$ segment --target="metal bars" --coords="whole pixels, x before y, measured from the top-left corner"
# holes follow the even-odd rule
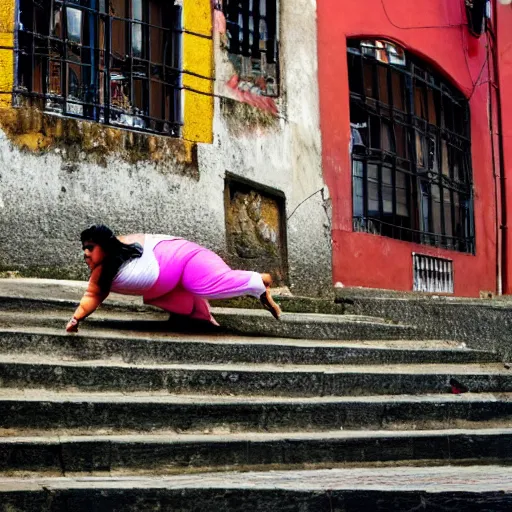
[[[252,83],[258,87],[258,94],[270,96],[278,96],[278,0],[223,0],[223,9],[226,19],[228,43],[228,51],[241,79]]]
[[[413,291],[440,293],[453,293],[454,287],[453,262],[451,260],[433,257],[431,256],[413,253]]]
[[[348,49],[353,197],[353,225],[355,231],[363,231],[407,241],[473,253],[475,249],[474,239],[469,106],[464,97],[429,67],[394,44],[377,40],[348,40]]]
[[[103,123],[166,135],[179,136],[181,123],[181,7],[162,0],[19,0],[17,83],[15,89],[15,105],[34,105],[44,110],[70,116],[80,117]]]

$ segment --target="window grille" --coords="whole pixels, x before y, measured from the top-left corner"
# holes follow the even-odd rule
[[[454,282],[453,275],[453,263],[451,260],[439,258],[413,253],[413,291],[440,293],[453,293]]]
[[[15,105],[35,105],[43,110],[68,116],[74,116],[108,124],[173,136],[179,136],[181,123],[181,7],[171,1],[159,0],[19,0],[17,59],[17,83],[15,89]]]
[[[230,57],[242,80],[254,81],[262,95],[278,96],[278,56],[277,33],[277,0],[224,0],[224,10],[227,24],[228,50]]]
[[[348,47],[353,198],[353,227],[355,231],[362,231],[408,241],[472,253],[475,249],[472,184],[469,106],[467,100],[444,79],[421,61],[410,55],[398,46],[384,41],[368,40],[349,40]]]

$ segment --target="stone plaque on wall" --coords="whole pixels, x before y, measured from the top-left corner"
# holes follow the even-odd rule
[[[227,174],[226,179],[225,196],[226,226],[229,262],[233,268],[271,273],[276,286],[285,286],[287,281],[286,227],[285,216],[285,197],[283,193]]]

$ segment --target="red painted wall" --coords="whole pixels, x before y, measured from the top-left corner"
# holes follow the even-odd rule
[[[488,109],[488,77],[486,61],[486,34],[479,39],[471,36],[466,27],[464,0],[363,0],[343,2],[336,0],[320,0],[318,6],[319,69],[320,101],[324,177],[329,188],[333,203],[333,281],[342,283],[346,286],[359,286],[400,290],[412,290],[412,252],[451,258],[454,263],[455,294],[461,296],[478,296],[480,291],[496,291],[497,238],[496,233],[496,191],[493,171]],[[352,231],[352,190],[349,148],[350,133],[348,76],[346,52],[346,38],[360,36],[373,36],[393,41],[430,62],[456,85],[460,91],[470,97],[473,177],[475,190],[475,216],[476,256]]]
[[[512,256],[512,233],[510,233],[510,223],[512,216],[510,209],[512,205],[512,29],[512,5],[498,5],[496,18],[497,56],[499,72],[499,86],[501,101],[503,154],[505,185],[505,202],[507,213],[503,218],[503,224],[507,226],[503,229],[504,237],[504,244],[503,287],[504,293],[512,294],[512,264],[509,260]]]

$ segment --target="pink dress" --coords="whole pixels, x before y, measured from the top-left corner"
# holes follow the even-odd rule
[[[142,295],[145,304],[153,305],[170,312],[208,321],[218,325],[211,314],[208,299],[220,299],[248,295],[258,298],[265,292],[265,286],[259,273],[249,271],[233,270],[215,253],[192,242],[180,238],[160,237],[153,235],[146,235],[143,255],[140,260],[134,259],[121,267],[112,284],[112,291],[122,293]]]

